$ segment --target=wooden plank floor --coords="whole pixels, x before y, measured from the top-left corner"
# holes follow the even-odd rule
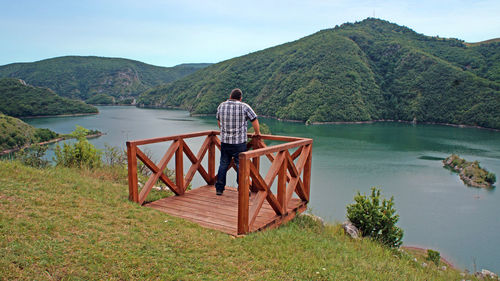
[[[144,205],[166,213],[192,221],[204,227],[221,231],[237,237],[238,190],[232,187],[227,187],[222,196],[216,196],[214,185],[202,187],[188,191],[183,196],[175,196],[164,198]],[[298,213],[303,212],[306,208],[306,203],[296,198],[292,198],[288,205],[288,213],[282,216],[277,215],[267,201],[265,201],[254,224],[250,227],[250,232],[258,231],[267,228],[275,227],[292,219]],[[250,198],[250,207],[256,195],[252,194]]]

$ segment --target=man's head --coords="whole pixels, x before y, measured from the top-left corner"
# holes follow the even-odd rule
[[[230,99],[241,100],[242,98],[242,91],[238,88],[236,88],[232,90],[230,95]]]

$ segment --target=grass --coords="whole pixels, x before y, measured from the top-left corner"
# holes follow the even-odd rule
[[[252,234],[242,238],[235,238],[219,232],[199,227],[195,224],[128,201],[128,188],[126,184],[126,177],[109,169],[85,170],[62,168],[35,169],[24,166],[16,162],[0,161],[0,275],[1,280],[21,279],[38,280],[128,280],[132,279],[189,280],[207,279],[211,280],[462,280],[458,271],[453,270],[441,271],[430,267],[424,268],[413,261],[413,257],[403,252],[388,249],[368,239],[352,240],[343,234],[342,228],[338,225],[323,226],[307,216],[300,216],[284,226],[277,229]]]

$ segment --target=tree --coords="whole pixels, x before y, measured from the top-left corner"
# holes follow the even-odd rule
[[[398,247],[402,244],[403,230],[395,225],[399,219],[399,216],[394,208],[394,199],[392,196],[389,201],[384,198],[380,202],[380,190],[374,187],[372,187],[370,196],[362,195],[358,192],[354,199],[356,202],[347,206],[347,217],[361,232],[363,236],[367,236],[379,241],[385,245],[392,247]]]

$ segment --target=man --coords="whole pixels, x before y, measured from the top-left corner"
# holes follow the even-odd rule
[[[250,120],[255,131],[255,135],[260,135],[260,128],[257,116],[251,107],[247,104],[242,102],[242,91],[237,88],[232,91],[228,100],[220,104],[218,107],[216,116],[221,133],[221,149],[220,164],[218,172],[217,181],[215,185],[217,195],[222,195],[225,188],[227,171],[232,158],[234,161],[237,172],[239,169],[239,153],[247,150],[246,146],[247,140],[247,121]]]

